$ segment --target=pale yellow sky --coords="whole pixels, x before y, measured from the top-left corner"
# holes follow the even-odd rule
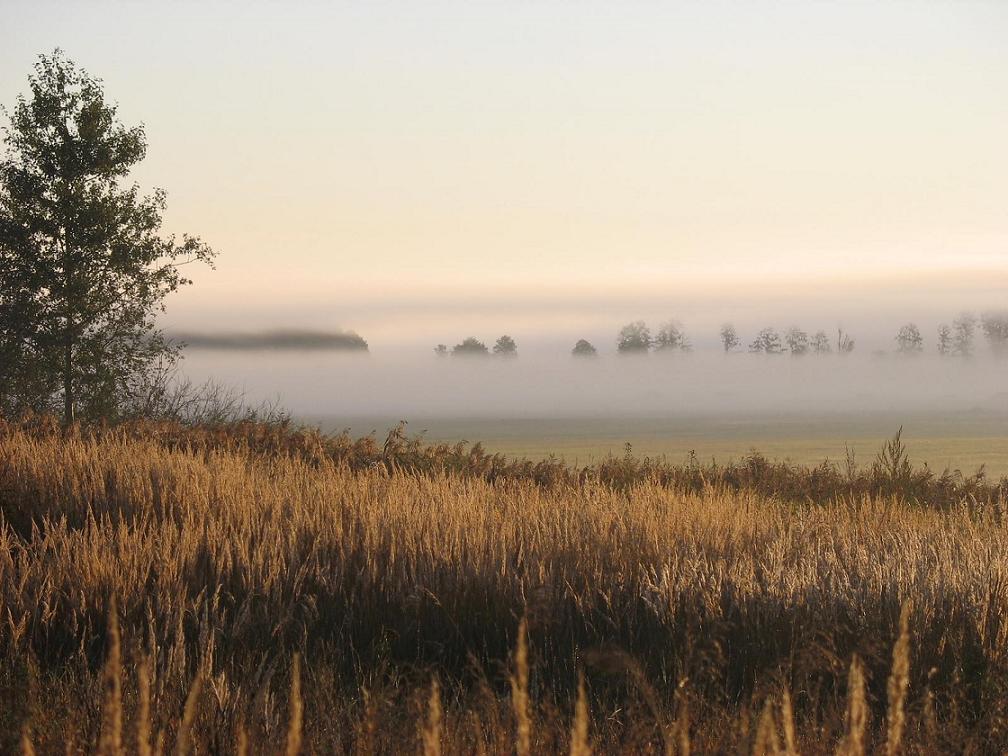
[[[1008,291],[990,286],[1008,275],[1008,3],[917,2],[585,3],[57,3],[4,1],[0,6],[0,101],[9,105],[23,91],[35,55],[58,46],[103,80],[126,122],[145,122],[151,149],[137,179],[169,190],[169,228],[198,233],[220,252],[219,268],[173,302],[169,319],[180,325],[320,322],[388,334],[448,327],[468,303],[506,321],[509,302],[548,312],[562,331],[599,320],[594,301],[615,318],[634,309],[683,307],[712,323],[733,302],[744,308],[793,296],[793,305],[833,320],[856,317],[894,297],[910,306],[904,276],[920,281],[918,302],[925,313],[1008,303]]]

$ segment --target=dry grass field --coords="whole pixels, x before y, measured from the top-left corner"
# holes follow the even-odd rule
[[[911,471],[894,445],[872,470],[821,472],[781,466],[663,469],[624,459],[579,472],[488,460],[472,450],[425,450],[393,433],[384,447],[284,429],[247,426],[195,429],[146,425],[64,432],[47,422],[0,423],[0,751],[34,753],[362,753],[487,754],[620,753],[999,753],[1008,747],[1008,547],[1004,485]]]
[[[673,416],[557,417],[486,417],[410,416],[409,428],[432,442],[454,442],[461,439],[478,440],[489,450],[510,456],[540,459],[556,456],[572,464],[588,464],[622,453],[625,444],[630,442],[636,456],[662,457],[680,463],[693,455],[701,461],[717,460],[723,463],[743,458],[755,449],[769,459],[816,465],[827,459],[843,465],[847,453],[853,453],[859,462],[870,462],[883,441],[903,426],[903,438],[915,463],[940,471],[947,467],[973,474],[982,464],[987,474],[996,478],[1008,474],[1008,416],[1003,412],[850,412],[844,413],[813,413],[701,414]],[[363,417],[309,417],[305,419],[337,431],[349,426],[355,436],[383,430],[395,424],[399,418],[387,415]]]

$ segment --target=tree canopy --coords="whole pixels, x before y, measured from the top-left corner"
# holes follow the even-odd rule
[[[761,330],[749,347],[749,351],[754,353],[775,354],[779,354],[783,353],[783,346],[778,332],[774,328],[768,327]]]
[[[897,351],[902,354],[915,354],[923,351],[923,338],[916,324],[912,323],[907,323],[900,328],[896,336],[897,346]]]
[[[638,353],[647,352],[650,348],[652,344],[651,334],[649,329],[643,321],[636,321],[626,325],[620,330],[617,340],[617,348],[620,353]]]
[[[681,325],[676,320],[670,320],[663,324],[659,329],[653,341],[653,346],[656,351],[671,351],[676,350],[688,352],[692,348],[689,340],[682,329]]]
[[[740,341],[735,328],[732,324],[724,324],[720,330],[720,335],[724,351],[727,353],[737,349],[740,345]]]
[[[474,337],[468,337],[459,344],[455,345],[452,349],[451,354],[461,356],[476,356],[487,355],[489,351],[486,345]]]
[[[507,335],[503,335],[498,338],[493,347],[493,352],[495,355],[509,357],[517,356],[517,345],[513,338]]]
[[[0,165],[0,385],[7,387],[0,401],[20,408],[47,409],[62,404],[65,421],[72,422],[79,411],[90,417],[116,413],[153,371],[179,358],[179,346],[166,340],[154,321],[166,295],[192,282],[181,273],[180,266],[193,261],[211,262],[215,253],[195,236],[162,236],[161,229],[166,194],[160,188],[144,196],[136,184],[127,182],[131,169],[145,157],[147,145],[143,126],[125,127],[118,119],[116,105],[106,101],[102,83],[57,51],[40,57],[29,80],[30,97],[19,96],[5,131],[5,153]]]

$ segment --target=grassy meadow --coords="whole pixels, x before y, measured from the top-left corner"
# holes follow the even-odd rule
[[[553,463],[518,463],[465,447],[429,447],[393,431],[384,443],[254,422],[192,428],[162,422],[71,429],[43,419],[0,424],[0,610],[0,751],[29,753],[665,753],[994,753],[1008,747],[1008,553],[1004,504],[1008,484],[915,470],[896,441],[870,466],[830,472],[751,459],[742,467],[659,467],[627,456],[576,471]]]
[[[850,451],[858,462],[868,463],[884,441],[902,427],[904,441],[914,462],[940,472],[946,468],[974,474],[982,464],[987,475],[996,478],[1008,475],[1008,415],[992,411],[976,412],[955,411],[940,413],[813,414],[710,415],[590,417],[414,417],[408,427],[433,442],[479,441],[487,450],[513,457],[540,459],[555,456],[575,465],[594,463],[613,455],[622,455],[628,442],[635,455],[664,458],[673,463],[685,463],[693,453],[700,461],[716,460],[722,463],[742,459],[755,450],[770,459],[815,466],[827,459],[843,466]],[[311,417],[311,421],[338,432],[348,427],[353,434],[382,433],[401,418],[387,416]]]

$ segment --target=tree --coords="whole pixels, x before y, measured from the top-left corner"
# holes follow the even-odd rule
[[[855,341],[851,338],[849,334],[842,329],[838,327],[837,334],[837,352],[840,354],[847,354],[853,352],[855,347]]]
[[[811,338],[810,346],[813,352],[817,354],[828,354],[832,351],[829,339],[824,331],[820,330]]]
[[[163,237],[160,232],[165,202],[163,189],[144,197],[135,184],[126,184],[131,169],[145,157],[147,145],[143,126],[128,128],[118,121],[116,106],[106,101],[101,82],[56,51],[40,57],[29,80],[31,99],[19,96],[5,133],[5,154],[0,164],[0,357],[0,384],[34,389],[27,401],[43,410],[62,404],[64,421],[71,424],[78,415],[105,416],[118,411],[134,389],[180,356],[180,345],[167,341],[154,322],[166,296],[190,282],[179,270],[185,262],[200,261],[212,264],[213,251],[196,237]]]
[[[732,352],[740,346],[740,340],[733,325],[729,324],[721,326],[720,335],[724,350],[727,353]]]
[[[1008,353],[1008,313],[1001,313],[988,312],[981,315],[981,327],[992,351],[997,355]]]
[[[474,337],[469,337],[453,347],[451,352],[453,356],[478,356],[487,355],[489,351],[486,345]]]
[[[680,325],[675,320],[670,320],[660,327],[655,337],[653,345],[656,351],[668,351],[677,350],[686,352],[691,351],[692,347],[688,339],[682,330]]]
[[[591,343],[584,339],[579,339],[572,350],[572,355],[578,357],[593,357],[597,355],[597,350]]]
[[[448,355],[448,349],[446,345],[442,343],[437,345],[434,349],[435,354],[441,357]]]
[[[783,353],[783,348],[780,337],[776,330],[768,327],[761,330],[749,347],[749,351],[754,353],[775,354],[779,354]]]
[[[493,353],[498,356],[513,357],[517,356],[517,346],[515,341],[508,335],[502,335],[495,343],[493,349]]]
[[[620,353],[638,353],[647,352],[651,346],[652,342],[650,331],[643,321],[636,321],[624,326],[620,331],[618,335],[617,348]]]
[[[937,338],[938,353],[944,356],[952,353],[953,347],[953,338],[951,328],[946,324],[942,324],[938,327]]]
[[[914,354],[922,352],[923,348],[923,338],[917,326],[911,322],[902,326],[899,330],[896,337],[897,345],[897,351],[902,354]]]
[[[963,313],[953,321],[953,353],[962,356],[967,357],[972,355],[976,323],[976,317],[970,313]]]
[[[809,350],[809,339],[807,333],[796,327],[791,327],[786,335],[785,340],[792,355],[799,356],[806,354]]]

